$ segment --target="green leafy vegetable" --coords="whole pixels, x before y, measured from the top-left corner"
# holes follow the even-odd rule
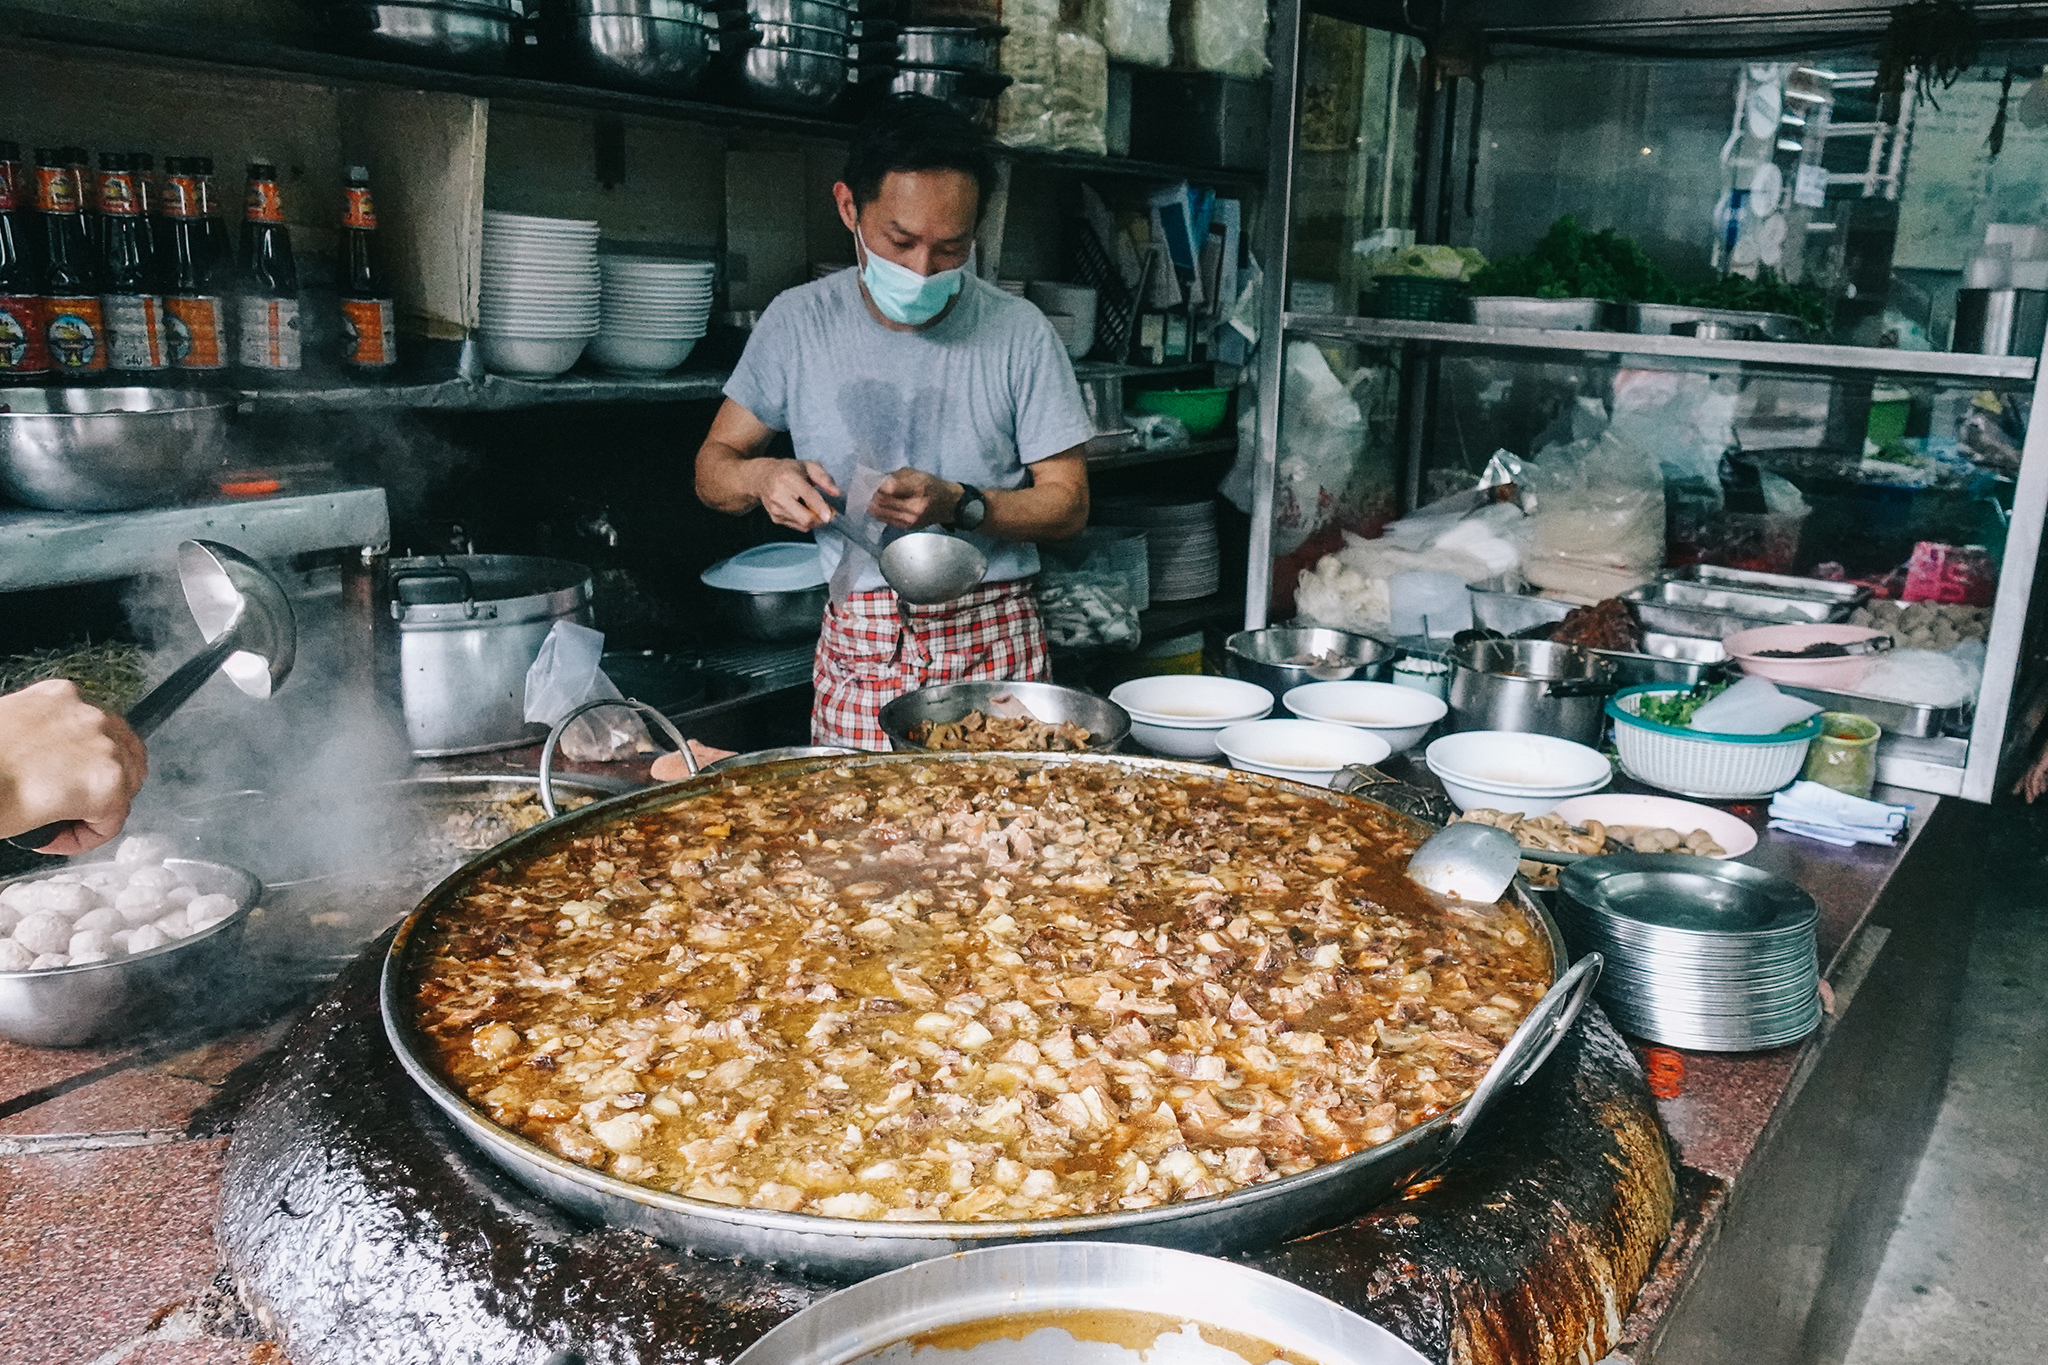
[[[1726,689],[1728,683],[1702,684],[1688,691],[1657,694],[1645,693],[1638,696],[1638,715],[1647,720],[1680,728],[1689,728],[1693,717],[1700,707]]]
[[[1581,228],[1574,214],[1558,218],[1528,254],[1497,259],[1478,272],[1472,282],[1475,294],[1544,298],[1601,298],[1632,302],[1678,302],[1681,291],[1664,270],[1649,258],[1633,240],[1610,229],[1591,234]]]
[[[1745,311],[1780,313],[1796,317],[1811,334],[1824,335],[1832,329],[1834,304],[1826,294],[1810,284],[1785,282],[1773,269],[1764,266],[1754,280],[1738,275],[1730,275],[1686,292],[1685,302],[1693,306]]]

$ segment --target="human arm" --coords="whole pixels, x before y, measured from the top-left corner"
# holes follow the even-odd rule
[[[52,679],[0,697],[0,837],[11,837],[55,822],[71,822],[42,852],[70,855],[100,846],[118,834],[148,771],[144,745],[123,720],[83,700],[73,683]]]
[[[804,532],[830,522],[833,514],[821,493],[840,497],[840,491],[821,465],[815,462],[764,457],[761,453],[777,433],[741,404],[725,399],[696,458],[695,487],[700,500],[715,510],[737,515],[761,506],[777,524]]]
[[[1027,466],[1030,484],[1014,490],[982,489],[988,511],[977,532],[1003,541],[1053,541],[1071,538],[1085,526],[1090,508],[1086,464],[1082,448],[1078,446]],[[907,467],[893,472],[882,482],[869,508],[874,516],[885,523],[907,530],[950,523],[964,493],[964,485]]]

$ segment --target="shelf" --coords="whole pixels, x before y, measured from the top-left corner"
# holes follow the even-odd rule
[[[1091,470],[1120,469],[1192,458],[1235,453],[1238,447],[1237,437],[1233,434],[1193,442],[1185,447],[1146,450],[1138,449],[1088,456],[1087,463]]]
[[[455,379],[422,385],[340,385],[320,389],[243,391],[241,411],[254,414],[405,409],[424,411],[471,412],[509,411],[546,405],[627,401],[674,402],[719,398],[731,371],[719,370],[636,377],[574,372],[550,380],[524,380],[489,374],[480,380]]]
[[[2033,382],[2037,361],[2031,357],[2008,357],[1787,342],[1702,340],[1684,336],[1490,327],[1481,325],[1288,313],[1282,325],[1290,336],[1336,341],[1363,342],[1416,341],[1489,348],[1651,356],[1663,358],[1737,362],[1746,366]]]
[[[1180,634],[1211,623],[1223,621],[1242,621],[1244,606],[1244,595],[1242,584],[1204,598],[1155,604],[1140,614],[1140,627],[1144,640],[1150,642]]]
[[[224,541],[260,560],[334,548],[389,544],[391,526],[383,488],[346,485],[327,490],[252,500],[237,500],[107,513],[58,512],[0,506],[0,592],[31,590],[104,581],[172,570],[176,543],[192,537]]]
[[[593,86],[548,76],[470,72],[362,57],[270,40],[235,38],[217,29],[177,28],[91,19],[0,4],[0,45],[33,44],[69,52],[94,51],[171,65],[246,70],[346,84],[445,92],[540,107],[574,108],[834,142],[845,142],[854,127],[851,121]],[[1130,159],[996,147],[998,153],[1020,162],[1075,172],[1206,183],[1255,185],[1263,182],[1263,172],[1218,170]]]
[[[1168,376],[1213,370],[1216,362],[1208,360],[1167,365],[1140,365],[1086,360],[1073,362],[1076,379],[1084,383],[1100,379]]]

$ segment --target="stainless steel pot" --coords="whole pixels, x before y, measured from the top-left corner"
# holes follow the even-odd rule
[[[329,24],[348,45],[401,60],[487,71],[501,70],[508,62],[517,18],[510,0],[493,3],[461,3],[457,0],[393,0],[389,3],[335,4],[327,10]]]
[[[568,52],[574,64],[603,83],[677,93],[693,90],[706,78],[720,45],[709,14],[688,3],[679,3],[660,13],[599,12],[566,14],[550,18],[546,36]]]
[[[821,584],[811,588],[768,592],[746,592],[732,589],[708,588],[717,611],[733,629],[747,638],[770,642],[796,640],[816,636],[822,628],[822,618],[829,600],[829,585]]]
[[[140,387],[102,388],[31,387],[8,391],[0,400],[0,493],[27,506],[66,511],[111,511],[170,503],[192,490],[210,462],[220,462],[229,416],[237,402],[235,395]]]
[[[1565,970],[1565,945],[1552,919],[1517,885],[1509,896],[1548,941],[1554,983],[1465,1102],[1385,1143],[1321,1167],[1214,1198],[1114,1214],[999,1222],[879,1222],[731,1207],[652,1189],[585,1168],[490,1122],[441,1079],[412,1017],[413,985],[427,967],[422,951],[428,926],[501,862],[532,857],[643,815],[676,806],[730,784],[840,767],[874,769],[878,779],[922,765],[986,760],[973,754],[870,754],[797,761],[697,778],[593,805],[516,836],[449,877],[401,924],[387,954],[380,991],[386,1032],[403,1067],[433,1102],[503,1170],[540,1195],[594,1221],[637,1231],[700,1256],[752,1260],[848,1282],[940,1255],[1028,1239],[1074,1238],[1150,1244],[1220,1255],[1266,1246],[1343,1222],[1441,1164],[1469,1133],[1501,1090],[1531,1077],[1576,1017],[1598,976],[1597,956]],[[1039,756],[1030,761],[1056,766],[1078,764],[1164,776],[1216,780],[1216,768],[1173,760],[1088,754]],[[1344,807],[1358,798],[1280,779],[1237,773],[1234,779]],[[1431,827],[1388,810],[1419,842]]]
[[[174,857],[165,864],[204,894],[225,893],[239,902],[236,912],[205,930],[145,952],[78,966],[0,973],[0,1037],[29,1046],[66,1047],[135,1034],[180,1007],[194,1005],[236,981],[248,968],[239,951],[246,922],[262,899],[263,885],[250,873],[231,865]],[[1,887],[50,875],[41,872],[0,882]]]
[[[1266,687],[1276,698],[1295,687],[1313,682],[1348,680],[1384,681],[1390,670],[1395,648],[1373,638],[1328,628],[1270,627],[1258,630],[1237,632],[1226,639],[1224,664],[1228,675]],[[1295,664],[1287,661],[1302,658],[1327,659],[1323,664]]]
[[[1014,79],[1010,76],[977,71],[965,71],[900,64],[890,82],[889,91],[896,94],[911,93],[928,95],[950,105],[972,122],[984,123],[993,111],[995,101]]]
[[[855,17],[854,6],[833,3],[829,0],[749,0],[744,9],[747,21],[756,24],[802,24],[831,28],[850,34]]]
[[[399,559],[391,562],[391,611],[400,631],[401,698],[413,755],[434,757],[521,746],[546,736],[546,727],[523,720],[525,676],[554,623],[560,619],[591,625],[592,579],[588,568],[566,561],[518,556],[476,555]]]
[[[1605,699],[1617,688],[1615,662],[1578,646],[1526,640],[1478,640],[1455,646],[1450,655],[1452,673],[1448,698],[1454,730],[1502,730],[1548,734],[1597,748],[1603,731]]]
[[[760,106],[794,112],[818,112],[827,109],[838,99],[848,85],[849,68],[844,56],[795,49],[754,45],[738,56],[733,65],[740,87]]]
[[[962,70],[992,72],[998,69],[998,53],[1006,28],[987,26],[904,26],[897,31],[897,55],[905,63]]]
[[[845,57],[849,44],[845,27],[799,24],[759,23],[754,26],[761,43],[770,47],[822,53],[838,57]]]

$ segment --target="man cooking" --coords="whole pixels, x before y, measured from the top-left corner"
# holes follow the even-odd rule
[[[859,266],[779,294],[757,324],[696,462],[696,490],[706,505],[737,515],[762,506],[777,524],[814,532],[834,588],[814,661],[813,742],[886,750],[877,712],[892,698],[927,685],[962,680],[1038,680],[1049,672],[1045,638],[1030,588],[1039,561],[1033,542],[1073,537],[1088,519],[1088,491],[1082,446],[1094,432],[1065,351],[1039,310],[978,278],[973,269],[973,237],[996,170],[987,144],[964,118],[937,100],[909,94],[892,98],[856,132],[835,198]],[[966,536],[989,560],[980,586],[951,602],[922,607],[898,600],[872,556],[832,529],[834,500],[851,488],[875,488],[864,509],[876,521],[905,531],[939,526]],[[782,430],[791,434],[796,459],[768,459],[763,451]]]

